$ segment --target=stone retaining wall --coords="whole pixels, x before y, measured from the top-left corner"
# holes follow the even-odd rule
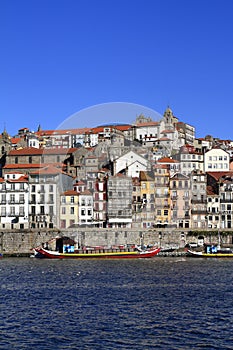
[[[218,243],[218,236],[216,232],[207,231],[203,232],[197,232],[165,229],[147,230],[132,230],[120,229],[116,230],[112,229],[95,229],[90,229],[68,230],[60,231],[56,230],[38,231],[26,230],[18,232],[8,231],[0,232],[0,252],[8,254],[30,254],[33,252],[33,248],[51,240],[53,238],[57,236],[67,236],[75,240],[78,246],[107,246],[127,244],[140,244],[161,246],[163,248],[182,248],[189,242],[198,242],[198,236],[203,235],[205,243],[206,242]],[[233,232],[224,232],[224,234],[221,238],[223,244],[232,244],[232,236]]]

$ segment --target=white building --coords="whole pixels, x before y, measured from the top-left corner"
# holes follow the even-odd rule
[[[93,210],[93,196],[89,190],[85,190],[79,194],[79,215],[78,213],[79,221],[79,225],[90,225],[94,223]]]
[[[114,175],[123,171],[130,177],[139,177],[140,173],[140,171],[147,171],[148,166],[148,162],[145,158],[138,154],[132,151],[129,151],[114,161],[114,166],[113,173]]]
[[[16,172],[5,173],[4,178],[0,178],[0,227],[3,229],[27,229],[29,225],[28,204],[28,191],[29,187],[28,182],[28,178],[23,173]]]
[[[229,171],[230,165],[230,156],[228,152],[220,148],[212,148],[211,150],[207,151],[204,155],[204,171],[207,172],[212,172]]]
[[[31,172],[29,176],[29,216],[30,224],[31,228],[52,228],[60,226],[60,194],[65,191],[72,188],[72,184],[73,180],[72,177],[64,173],[59,169],[52,166],[48,166],[38,171]]]

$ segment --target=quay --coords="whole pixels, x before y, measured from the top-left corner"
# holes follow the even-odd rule
[[[12,231],[8,230],[0,232],[0,251],[4,256],[15,257],[28,257],[33,254],[33,248],[37,247],[44,243],[48,242],[56,237],[68,237],[74,240],[78,247],[89,246],[89,247],[98,246],[102,246],[139,245],[156,245],[162,249],[158,256],[181,256],[185,255],[185,246],[191,242],[198,243],[201,238],[206,243],[218,243],[218,231],[214,231],[208,230],[204,231],[177,229],[130,229],[112,229],[108,228],[104,229],[84,228],[70,230],[57,230],[53,229],[47,230],[28,230]],[[220,232],[222,244],[233,245],[233,231],[229,230]]]

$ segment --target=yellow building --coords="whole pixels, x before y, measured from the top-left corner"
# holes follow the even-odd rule
[[[171,221],[171,213],[170,192],[169,188],[170,178],[169,166],[164,164],[157,164],[154,166],[155,186],[155,225],[158,227],[166,227]]]
[[[147,172],[141,171],[140,174],[141,196],[142,206],[141,217],[142,223],[142,227],[146,228],[153,227],[154,225],[155,206],[154,185],[154,180],[153,175],[151,172]]]
[[[60,206],[60,228],[68,228],[75,224],[79,223],[79,193],[73,190],[69,190],[61,194],[60,201],[61,199]]]

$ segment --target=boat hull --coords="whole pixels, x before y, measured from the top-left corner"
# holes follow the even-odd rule
[[[197,252],[189,250],[187,251],[187,255],[188,257],[203,258],[233,258],[233,253],[213,253]]]
[[[155,248],[150,250],[144,251],[137,251],[129,252],[125,251],[113,252],[100,252],[72,253],[61,253],[44,249],[44,248],[39,247],[41,248],[35,248],[35,256],[39,258],[56,259],[128,259],[147,258],[151,258],[155,256],[160,252],[160,248]]]

